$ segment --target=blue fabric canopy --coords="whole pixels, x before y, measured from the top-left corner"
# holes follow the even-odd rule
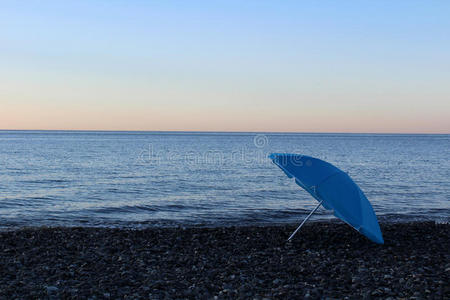
[[[346,173],[329,163],[316,158],[297,154],[279,153],[273,153],[268,157],[286,173],[289,178],[295,178],[295,182],[309,193],[323,205],[324,209],[333,210],[334,215],[350,225],[374,242],[383,244],[384,242],[377,218],[370,203],[362,191]]]

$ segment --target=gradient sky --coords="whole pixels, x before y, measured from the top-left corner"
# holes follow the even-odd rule
[[[153,1],[72,1],[0,1],[0,129],[152,130],[249,131],[450,133],[450,1]]]

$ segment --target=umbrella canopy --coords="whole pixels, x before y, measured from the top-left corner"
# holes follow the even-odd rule
[[[322,204],[325,209],[332,210],[335,216],[347,223],[374,242],[383,244],[384,242],[377,218],[370,203],[362,191],[346,173],[329,163],[316,158],[297,154],[279,153],[273,153],[268,157],[286,173],[289,178],[295,178],[295,182],[309,193]]]

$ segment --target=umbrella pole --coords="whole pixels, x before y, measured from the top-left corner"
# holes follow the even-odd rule
[[[320,206],[322,204],[323,200],[319,202],[319,203],[309,214],[297,228],[291,235],[288,239],[289,242],[293,237],[299,230],[304,224],[312,215]]]

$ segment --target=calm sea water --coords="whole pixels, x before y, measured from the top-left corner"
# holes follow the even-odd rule
[[[361,187],[372,204],[379,218],[385,221],[430,220],[448,223],[450,216],[450,135],[310,134],[203,133],[123,132],[12,131],[0,131],[0,227],[54,225],[75,226],[110,226],[133,227],[148,226],[250,224],[298,222],[316,205],[316,201],[301,189],[267,158],[269,152],[295,152],[327,160],[346,171]],[[316,213],[316,219],[334,219],[330,213],[322,209]]]

